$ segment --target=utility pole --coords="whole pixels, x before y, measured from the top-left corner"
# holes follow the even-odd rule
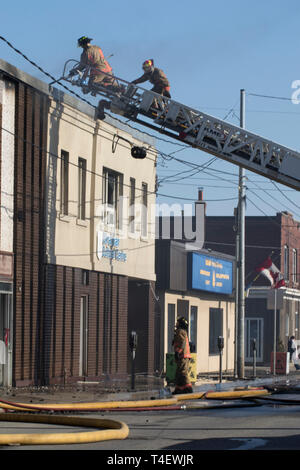
[[[238,297],[237,301],[238,305],[238,319],[237,324],[238,328],[237,337],[237,372],[238,378],[244,378],[244,370],[245,348],[244,344],[245,328],[245,170],[241,166],[239,169],[239,192],[238,215],[238,255],[239,253],[238,262],[239,263],[238,270],[238,287],[237,285]],[[245,129],[245,90],[241,89],[240,92],[240,127]]]
[[[235,340],[234,349],[234,379],[238,378],[237,365],[238,361],[237,357],[239,356],[237,351],[238,347],[238,321],[239,301],[238,303],[239,295],[239,263],[239,229],[238,206],[234,210],[234,230],[236,233],[236,240],[235,255],[236,259],[235,276],[235,335],[234,342]]]

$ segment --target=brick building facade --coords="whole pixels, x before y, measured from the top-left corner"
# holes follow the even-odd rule
[[[4,61],[0,61],[1,78],[0,82],[4,103],[9,89],[13,97],[9,111],[13,123],[9,131],[12,138],[13,176],[11,252],[14,262],[11,280],[13,301],[6,312],[2,309],[0,297],[0,336],[7,358],[11,352],[12,360],[0,365],[0,385],[44,385],[85,380],[105,381],[115,378],[126,379],[130,371],[128,338],[130,330],[135,328],[140,338],[135,371],[152,375],[154,368],[154,248],[152,239],[142,236],[122,238],[116,227],[106,226],[100,230],[98,225],[96,201],[104,197],[104,171],[113,176],[117,175],[124,184],[120,193],[125,196],[129,191],[129,180],[135,182],[137,192],[142,186],[145,195],[152,193],[155,182],[155,158],[148,159],[144,170],[139,169],[127,150],[120,145],[116,146],[112,156],[112,135],[124,136],[137,144],[144,142],[142,133],[130,134],[130,129],[111,121],[99,124],[94,119],[94,108],[55,90],[50,92],[48,85],[22,72]],[[104,230],[114,230],[107,237],[117,241],[122,258],[102,256],[99,250],[99,234],[104,238]],[[68,153],[70,179],[67,194],[69,213],[61,212],[62,182],[62,169],[61,160],[63,152]],[[85,161],[86,171],[84,211],[79,218],[78,157]],[[8,166],[7,153],[0,153],[0,168]],[[8,130],[3,126],[0,133],[0,142],[7,136]],[[2,208],[0,216],[0,229],[4,230],[2,220],[6,210]],[[8,110],[0,107],[0,121]],[[8,338],[6,334],[6,315],[10,326]],[[150,233],[151,219],[145,221]],[[109,246],[108,250],[113,256],[115,247]],[[155,196],[148,196],[149,205]],[[145,257],[139,255],[141,249]],[[2,191],[4,182],[0,181]]]
[[[257,364],[271,365],[271,354],[274,348],[274,336],[276,336],[276,345],[277,351],[286,351],[289,336],[294,335],[299,342],[300,340],[299,316],[300,312],[300,292],[299,287],[300,273],[299,268],[300,258],[300,223],[294,219],[292,214],[285,212],[280,212],[274,216],[250,217],[246,216],[245,221],[245,286],[247,293],[245,304],[245,362],[250,364],[253,360],[252,340],[256,338],[257,350]],[[220,251],[234,255],[235,251],[235,217],[206,217],[206,239],[205,246],[214,250],[217,246]],[[269,302],[270,290],[270,283],[263,275],[258,276],[255,270],[269,255],[274,263],[283,274],[285,279],[286,287],[281,289],[282,304],[277,303],[276,322],[274,308]]]
[[[300,257],[300,223],[293,218],[293,215],[287,212],[281,212],[273,216],[246,216],[245,221],[245,243],[246,247],[245,256],[245,268],[246,286],[251,284],[256,276],[255,268],[259,265],[270,255],[274,262],[284,275],[288,287],[293,288],[298,288],[300,277],[299,267]],[[208,216],[206,219],[206,225],[205,248],[218,249],[223,252],[235,256],[235,240],[236,234],[235,230],[236,222],[234,217]],[[253,282],[253,286],[264,286],[268,285],[268,281],[261,276]]]
[[[15,81],[15,156],[14,179],[15,183],[14,198],[14,291],[13,299],[14,311],[14,323],[13,346],[14,353],[13,368],[13,376],[16,383],[36,382],[40,376],[41,326],[42,319],[41,314],[44,304],[43,294],[44,290],[44,221],[45,181],[47,130],[47,109],[48,101],[46,96],[23,83]]]

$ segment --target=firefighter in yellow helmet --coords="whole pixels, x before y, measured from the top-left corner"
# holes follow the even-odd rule
[[[142,76],[132,81],[133,84],[137,84],[142,83],[148,81],[155,86],[150,90],[161,95],[171,98],[170,91],[170,85],[168,80],[165,74],[160,68],[154,67],[154,63],[153,59],[145,61],[142,66],[144,73]]]
[[[192,393],[193,390],[189,375],[189,362],[191,357],[189,344],[188,333],[188,322],[184,317],[180,317],[177,321],[175,330],[174,334],[173,345],[174,349],[176,366],[175,387],[173,394]]]

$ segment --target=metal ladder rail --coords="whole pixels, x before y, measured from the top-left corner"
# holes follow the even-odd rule
[[[300,190],[300,153],[241,128],[167,98],[128,82],[118,77],[114,77],[125,86],[125,92],[120,96],[98,85],[96,93],[109,99],[110,112],[127,117],[140,124],[144,125],[162,133],[224,160],[237,165],[297,190]],[[73,85],[84,86],[79,81],[69,80]],[[158,105],[159,110],[153,107],[154,99]],[[146,122],[143,118],[149,118],[150,122]]]
[[[166,98],[149,91],[144,91],[136,103],[137,112],[133,119],[142,124],[149,125],[138,118],[138,114],[152,118],[153,122],[156,126],[156,130],[172,137],[178,138],[183,142],[229,162],[237,165],[295,189],[300,190],[300,153],[270,140],[228,123],[219,119],[186,106],[171,99]],[[156,111],[152,106],[154,97],[161,106],[161,111]],[[117,111],[117,99],[111,111]],[[179,134],[178,136],[166,131],[167,129]]]

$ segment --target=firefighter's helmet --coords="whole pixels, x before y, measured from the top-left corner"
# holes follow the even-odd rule
[[[142,67],[145,72],[148,72],[152,70],[154,66],[154,62],[153,59],[148,59],[150,60],[146,60],[143,64]]]
[[[185,317],[182,316],[177,319],[177,327],[184,329],[187,331],[188,329],[188,322]]]
[[[92,41],[92,38],[90,38],[86,36],[83,36],[79,38],[77,42],[78,46],[79,47],[83,47],[91,41]]]

